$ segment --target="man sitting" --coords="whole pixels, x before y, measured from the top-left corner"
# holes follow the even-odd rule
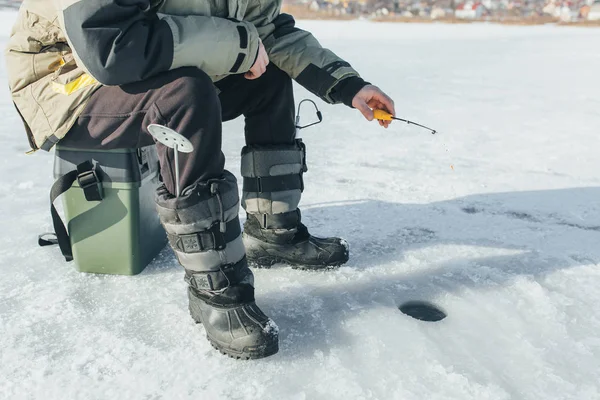
[[[237,358],[261,358],[278,352],[277,326],[255,305],[253,275],[247,263],[268,266],[281,261],[303,269],[320,269],[345,263],[349,257],[347,245],[338,238],[315,238],[302,223],[298,206],[303,188],[302,174],[306,170],[304,145],[295,138],[295,116],[292,79],[328,103],[342,103],[358,109],[369,121],[373,119],[372,109],[384,109],[394,114],[393,101],[378,88],[365,82],[349,64],[321,46],[311,34],[296,27],[291,15],[280,14],[280,0],[52,0],[24,0],[9,43],[6,56],[13,99],[25,123],[32,149],[50,150],[58,141],[70,147],[93,149],[136,148],[155,143],[147,128],[151,123],[162,124],[184,135],[194,145],[195,152],[179,156],[181,197],[175,198],[174,151],[157,142],[163,184],[156,196],[157,210],[178,260],[184,266],[192,319],[204,325],[209,341],[222,352]],[[242,151],[241,172],[244,179],[241,204],[248,215],[242,233],[238,216],[240,200],[235,176],[224,169],[225,158],[221,150],[222,122],[244,115],[246,145]]]

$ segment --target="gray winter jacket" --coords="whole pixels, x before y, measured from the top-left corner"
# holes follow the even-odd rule
[[[83,110],[90,95],[101,85],[119,85],[142,80],[161,72],[185,66],[194,66],[204,71],[216,81],[228,75],[245,73],[253,66],[261,38],[271,61],[299,83],[327,102],[333,103],[344,100],[332,92],[351,81],[355,93],[364,83],[353,68],[329,50],[323,48],[311,34],[296,27],[292,16],[280,13],[281,0],[24,0],[9,42],[6,55],[11,91],[16,105],[28,128],[32,148],[49,149],[66,134]]]

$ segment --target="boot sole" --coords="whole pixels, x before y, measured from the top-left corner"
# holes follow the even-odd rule
[[[273,265],[278,264],[282,264],[290,266],[292,269],[309,271],[332,270],[337,268],[346,263],[348,261],[342,261],[326,265],[319,264],[319,265],[298,264],[294,264],[285,259],[271,256],[261,256],[263,257],[252,258],[248,257],[248,263],[250,267],[264,269],[270,269]]]
[[[258,240],[250,236],[243,233],[244,244],[245,244],[248,263],[251,267],[269,269],[275,264],[283,264],[288,265],[293,269],[311,271],[322,271],[334,269],[348,262],[348,248],[346,248],[347,252],[345,256],[346,258],[338,261],[326,264],[305,264],[295,263],[287,259],[280,256],[270,254],[267,250],[263,248],[262,243]]]
[[[238,351],[234,349],[229,348],[227,345],[223,344],[207,335],[207,339],[212,346],[222,354],[234,359],[239,360],[262,359],[273,355],[278,353],[279,347],[277,342],[270,346],[258,346],[254,349],[250,349],[246,348],[242,351]]]

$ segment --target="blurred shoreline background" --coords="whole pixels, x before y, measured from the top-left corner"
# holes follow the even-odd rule
[[[11,8],[16,10],[20,6],[21,0],[0,0],[0,9],[11,9]]]
[[[600,27],[600,0],[284,0],[283,11],[292,14],[298,19],[328,19],[341,20],[366,19],[381,22],[425,23],[431,22],[454,23],[490,22],[511,25],[533,25],[552,24],[568,26],[581,26]],[[0,9],[18,9],[22,0],[0,0]]]
[[[383,22],[425,23],[430,22],[457,23],[487,22],[514,25],[532,25],[553,24],[569,26],[581,26],[600,27],[600,0],[473,0],[317,0],[284,0],[283,11],[292,14],[298,19],[366,19]]]

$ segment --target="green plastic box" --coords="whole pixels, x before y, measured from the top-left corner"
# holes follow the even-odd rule
[[[156,213],[154,198],[156,189],[159,184],[159,166],[155,146],[149,146],[141,149],[95,150],[85,150],[62,147],[58,145],[56,149],[54,171],[55,179],[75,169],[77,165],[87,160],[91,160],[102,183],[103,191],[103,201],[87,201],[83,191],[77,182],[62,195],[65,217],[72,247],[74,261],[79,271],[89,273],[128,275],[139,274],[167,244],[167,237]]]

